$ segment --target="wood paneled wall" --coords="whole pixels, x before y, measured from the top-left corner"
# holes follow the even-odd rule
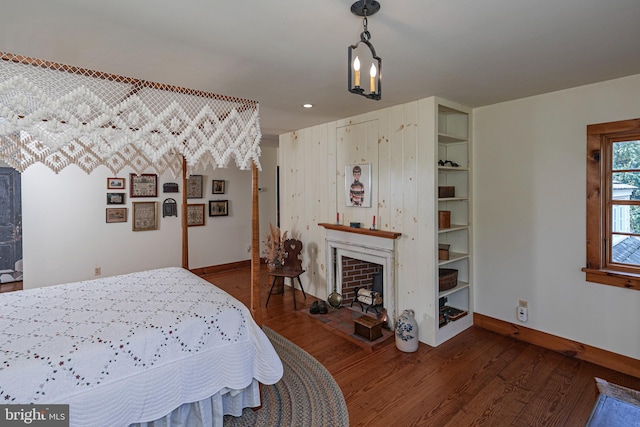
[[[435,279],[435,253],[436,239],[434,227],[435,213],[435,148],[433,143],[436,119],[433,99],[425,99],[289,133],[280,137],[279,161],[281,173],[281,228],[304,242],[303,267],[308,271],[302,277],[309,292],[320,298],[326,298],[325,229],[316,225],[321,222],[334,223],[338,211],[344,224],[361,221],[363,227],[370,227],[374,214],[379,229],[403,233],[396,243],[397,314],[406,309],[414,309],[420,327],[420,339],[424,342],[433,341],[432,332],[437,308],[431,292]],[[372,206],[368,208],[345,207],[345,165],[372,163]]]

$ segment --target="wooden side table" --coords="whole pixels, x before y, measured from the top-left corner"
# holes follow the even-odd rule
[[[300,275],[306,271],[304,269],[300,270],[296,270],[288,269],[284,267],[280,267],[268,272],[268,276],[269,275],[273,277],[273,281],[271,285],[265,307],[268,306],[269,301],[272,294],[273,289],[279,277],[285,278],[289,278],[291,281],[291,287],[293,294],[294,310],[297,310],[295,294],[295,280],[296,278],[303,293],[304,298],[306,299],[306,294],[303,287],[300,279]]]

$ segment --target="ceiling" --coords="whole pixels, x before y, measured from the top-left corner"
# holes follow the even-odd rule
[[[275,143],[279,134],[435,95],[473,107],[481,106],[640,73],[640,0],[379,0],[382,9],[368,20],[368,27],[378,55],[383,58],[383,100],[374,101],[347,92],[347,46],[359,40],[363,19],[350,13],[351,0],[294,1],[290,0],[109,0],[3,0],[0,9],[0,50],[100,71],[259,101],[264,142]],[[313,109],[302,109],[302,103],[313,103]]]

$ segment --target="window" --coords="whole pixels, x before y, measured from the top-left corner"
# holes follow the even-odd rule
[[[587,281],[640,290],[640,119],[635,119],[587,126],[587,265],[583,270],[586,274]]]

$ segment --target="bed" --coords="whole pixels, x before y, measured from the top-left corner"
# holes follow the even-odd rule
[[[184,412],[200,411],[205,425],[222,425],[223,414],[241,415],[242,408],[259,405],[258,383],[273,384],[282,377],[282,364],[271,343],[243,304],[221,289],[183,268],[171,267],[10,293],[0,294],[0,401],[5,404],[69,404],[71,426],[123,426],[160,420],[147,425],[168,425],[172,415],[185,419]]]

